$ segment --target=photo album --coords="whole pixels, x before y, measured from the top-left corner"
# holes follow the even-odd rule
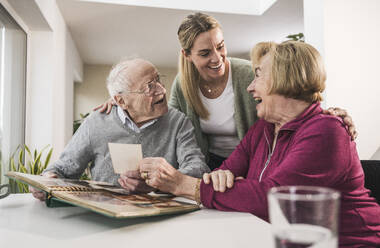
[[[175,196],[167,194],[157,194],[153,193],[147,194],[130,194],[122,188],[113,185],[108,183],[85,180],[81,180],[58,178],[49,178],[37,175],[28,174],[17,172],[9,172],[5,175],[10,178],[29,185],[46,192],[46,203],[48,207],[67,206],[76,206],[88,209],[106,216],[120,219],[174,214],[189,212],[200,209],[198,205],[173,199]]]

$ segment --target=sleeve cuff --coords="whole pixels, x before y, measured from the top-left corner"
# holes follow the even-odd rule
[[[211,183],[209,184],[205,184],[202,179],[200,187],[200,198],[201,202],[205,207],[209,208],[213,208],[212,203],[213,198],[214,194],[214,192],[213,187]]]

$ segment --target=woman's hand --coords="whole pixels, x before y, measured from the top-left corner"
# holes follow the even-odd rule
[[[349,132],[351,136],[351,140],[355,140],[357,138],[358,134],[356,130],[356,128],[351,117],[348,115],[347,111],[343,109],[330,107],[326,110],[323,110],[323,113],[335,116],[340,117],[348,128]]]
[[[214,171],[210,172],[212,173],[207,173],[203,174],[203,180],[205,184],[209,184],[212,180],[214,191],[226,192],[224,191],[228,188],[232,188],[234,183],[234,176],[231,171],[227,170],[218,170]]]
[[[126,171],[125,173],[121,174],[119,179],[118,180],[119,184],[128,191],[130,192],[139,193],[148,193],[154,190],[155,189],[149,186],[145,183],[145,179],[141,178],[140,173],[137,169],[136,171]]]
[[[109,114],[111,110],[113,105],[116,105],[116,103],[113,98],[109,98],[107,101],[102,104],[98,106],[93,109],[94,111],[98,110],[102,113],[106,111],[106,114]]]

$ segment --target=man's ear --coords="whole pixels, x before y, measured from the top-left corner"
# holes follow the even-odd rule
[[[188,53],[183,49],[181,49],[181,52],[186,59],[190,62],[192,62],[192,60],[190,54]]]
[[[117,94],[119,95],[115,95],[113,98],[117,105],[121,107],[122,109],[126,110],[127,108],[127,104],[125,100],[122,96],[123,95]]]

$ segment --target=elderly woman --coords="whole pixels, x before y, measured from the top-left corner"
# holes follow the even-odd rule
[[[347,129],[340,118],[322,114],[323,110],[320,106],[321,94],[325,87],[325,72],[321,57],[315,48],[302,42],[286,42],[279,44],[267,42],[256,45],[251,53],[255,78],[247,89],[257,103],[256,109],[260,120],[251,127],[241,142],[220,168],[209,174],[205,174],[202,180],[181,174],[160,158],[144,158],[140,165],[140,170],[146,178],[146,183],[153,187],[195,200],[207,207],[227,211],[249,212],[268,220],[267,193],[271,187],[283,185],[308,185],[329,187],[340,191],[342,196],[340,224],[340,245],[354,247],[372,247],[380,245],[380,208],[364,186],[364,176],[354,143],[350,138]]]

